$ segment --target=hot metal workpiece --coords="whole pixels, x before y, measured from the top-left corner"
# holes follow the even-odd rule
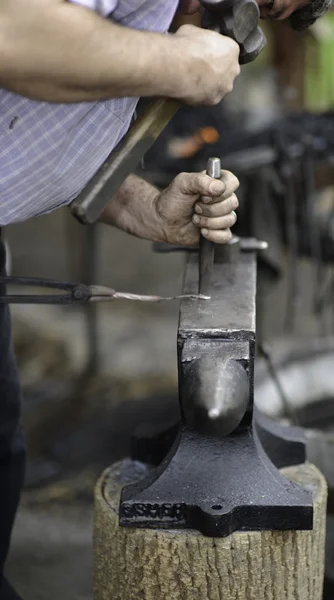
[[[147,478],[123,489],[120,506],[120,524],[130,527],[171,528],[193,528],[208,536],[218,537],[227,535],[236,530],[263,530],[311,529],[313,520],[312,496],[309,492],[290,482],[279,473],[275,465],[282,466],[303,459],[303,441],[291,435],[281,434],[281,427],[268,424],[265,418],[253,423],[256,274],[256,254],[251,244],[245,244],[246,252],[237,244],[232,248],[222,247],[217,250],[212,275],[209,301],[182,300],[178,333],[179,390],[182,421],[178,428],[151,438],[149,452],[154,455],[154,445],[164,458],[156,468],[148,468]],[[192,293],[198,287],[198,255],[193,253],[188,255],[183,292]],[[271,455],[274,465],[263,449]]]

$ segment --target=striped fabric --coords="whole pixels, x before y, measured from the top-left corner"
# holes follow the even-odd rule
[[[123,98],[100,102],[71,104],[55,104],[30,100],[0,88],[0,226],[20,221],[49,212],[60,206],[68,204],[74,199],[101,165],[129,127],[138,99],[134,98]],[[180,0],[70,0],[128,27],[149,31],[164,32],[168,29]]]

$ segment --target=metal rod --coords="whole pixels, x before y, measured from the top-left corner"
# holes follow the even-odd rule
[[[296,195],[294,173],[293,165],[291,165],[291,170],[286,167],[287,171],[286,184],[285,202],[286,222],[286,233],[289,252],[288,267],[288,287],[284,329],[286,333],[291,333],[295,327],[299,296],[298,254],[298,240],[297,217]]]
[[[96,375],[99,369],[100,362],[99,349],[98,322],[98,306],[89,302],[84,306],[87,347],[87,361],[85,371],[91,375]],[[97,260],[98,247],[97,228],[96,224],[85,229],[84,244],[84,249],[83,256],[84,260],[83,269],[84,283],[91,287],[96,282]]]
[[[323,288],[324,280],[324,269],[321,242],[321,237],[315,208],[316,202],[315,167],[311,141],[308,136],[304,139],[305,147],[305,153],[302,162],[302,170],[307,221],[306,225],[309,231],[309,239],[314,277],[312,307],[313,311],[319,318],[319,331],[320,335],[325,335],[327,330],[325,319],[325,315],[318,312],[318,307],[319,291]]]
[[[262,355],[266,362],[269,373],[280,397],[282,405],[284,409],[287,416],[291,418],[292,425],[299,425],[299,419],[293,407],[287,397],[284,390],[279,377],[277,370],[275,366],[269,346],[265,343],[259,343],[258,348],[261,355]]]

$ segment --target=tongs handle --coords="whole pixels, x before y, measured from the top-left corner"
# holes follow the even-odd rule
[[[8,294],[0,293],[0,303],[15,304],[45,304],[49,305],[53,304],[60,305],[84,304],[91,298],[91,292],[90,287],[80,283],[79,284],[54,280],[50,279],[26,277],[6,276],[0,276],[0,285],[6,285],[10,284],[14,285],[45,288],[53,290],[65,291],[67,293],[61,294]]]

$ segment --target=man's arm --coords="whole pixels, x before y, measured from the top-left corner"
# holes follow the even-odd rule
[[[235,42],[214,32],[203,31],[191,26],[182,27],[175,35],[158,34],[126,28],[101,17],[92,11],[62,0],[0,0],[0,85],[10,90],[35,99],[59,102],[77,102],[129,96],[161,96],[176,97],[192,103],[215,104],[232,88],[234,78],[239,72],[238,58],[239,50]]]
[[[204,173],[180,173],[165,190],[160,191],[150,184],[134,175],[128,177],[117,193],[109,203],[101,217],[101,222],[114,226],[137,237],[157,241],[188,246],[197,245],[199,241],[200,231],[208,240],[222,244],[228,242],[232,235],[230,229],[236,222],[236,216],[234,212],[238,206],[238,202],[235,192],[239,185],[238,179],[231,173],[227,171],[222,171],[221,180],[214,180]]]

